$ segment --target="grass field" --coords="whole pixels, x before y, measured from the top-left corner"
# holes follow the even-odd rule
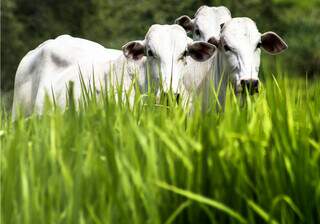
[[[152,97],[142,105],[139,96],[135,106],[131,109],[124,103],[115,104],[113,97],[103,97],[102,102],[93,99],[85,103],[77,113],[72,105],[66,112],[50,109],[41,117],[35,116],[12,123],[9,115],[2,110],[0,135],[1,143],[1,224],[74,223],[93,223],[97,224],[140,223],[224,223],[281,223],[285,224],[297,223],[316,224],[320,223],[320,82],[283,78],[276,80],[271,78],[264,82],[264,87],[258,96],[250,98],[241,106],[229,90],[225,111],[221,113],[212,112],[203,115],[197,107],[193,113],[186,112],[178,105],[168,102],[168,106],[154,104]]]

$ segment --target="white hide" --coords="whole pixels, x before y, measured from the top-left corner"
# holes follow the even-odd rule
[[[14,91],[13,110],[13,119],[16,115],[16,111],[21,109],[25,115],[29,115],[34,111],[41,114],[44,104],[46,94],[50,99],[54,99],[60,107],[65,107],[66,101],[67,86],[71,80],[74,85],[74,92],[76,100],[80,98],[81,89],[80,74],[88,88],[90,83],[92,84],[93,76],[94,71],[95,84],[98,89],[105,84],[105,76],[110,70],[114,61],[125,59],[120,50],[107,49],[97,43],[83,39],[72,37],[68,35],[62,35],[55,39],[46,41],[30,52],[21,60],[16,73]]]
[[[215,38],[218,42],[220,38],[220,34],[221,26],[225,23],[231,19],[231,15],[230,10],[223,6],[215,7],[201,6],[198,10],[195,15],[194,22],[194,30],[193,34],[195,40],[209,41],[210,39],[211,38]],[[199,33],[196,31],[199,30]]]
[[[130,42],[123,47],[123,52],[116,50],[107,49],[100,45],[90,41],[65,35],[45,42],[25,56],[20,63],[16,73],[13,108],[13,119],[16,115],[16,111],[21,108],[27,116],[34,111],[41,114],[44,106],[45,96],[48,95],[50,100],[54,98],[56,103],[63,109],[66,105],[67,86],[72,80],[74,87],[74,96],[77,101],[81,96],[81,88],[80,73],[87,88],[94,83],[98,92],[103,88],[119,85],[123,79],[123,89],[125,93],[131,86],[132,80],[136,79],[142,92],[147,91],[147,67],[149,69],[151,81],[157,84],[161,75],[164,91],[171,89],[176,93],[190,94],[198,90],[207,73],[206,72],[211,63],[207,61],[207,66],[199,66],[203,62],[211,58],[215,51],[215,46],[204,42],[193,42],[186,34],[183,28],[177,25],[153,25],[148,31],[144,40]],[[134,90],[130,97],[134,98]]]
[[[217,53],[215,57],[212,61],[212,75],[209,80],[206,88],[210,88],[210,83],[214,83],[215,91],[218,91],[219,103],[224,106],[226,88],[229,80],[233,82],[236,93],[243,91],[243,85],[252,88],[250,91],[251,95],[258,90],[259,78],[260,56],[261,52],[260,47],[270,54],[276,54],[280,53],[287,48],[286,44],[275,32],[267,32],[261,35],[258,30],[254,21],[248,18],[231,18],[231,14],[229,10],[223,6],[219,7],[213,7],[203,6],[198,9],[193,20],[186,16],[179,17],[176,22],[185,28],[186,31],[191,31],[195,40],[200,40],[207,41],[218,47]]]
[[[222,61],[220,65],[225,73],[225,76],[232,80],[234,83],[237,91],[241,91],[241,81],[258,81],[260,63],[261,49],[262,48],[267,52],[271,54],[278,54],[285,50],[287,47],[286,43],[276,34],[272,32],[268,32],[262,35],[258,30],[255,22],[248,18],[242,17],[244,18],[234,18],[226,23],[223,28],[221,34],[219,55],[221,53]]]
[[[192,19],[185,15],[180,17],[176,21],[176,23],[184,27],[188,31],[192,32],[194,40],[198,40],[202,41],[211,42],[208,40],[212,39],[218,42],[220,37],[221,26],[225,23],[231,19],[231,14],[228,8],[221,6],[217,7],[201,6],[195,14],[194,19]]]
[[[216,7],[202,6],[196,11],[194,19],[190,19],[189,17],[185,15],[178,18],[175,22],[183,27],[187,32],[192,32],[194,40],[199,40],[208,42],[214,44],[217,48],[219,45],[220,39],[221,28],[227,21],[231,20],[231,14],[228,8],[222,6]],[[204,66],[208,67],[209,73],[206,77],[206,79],[203,83],[202,87],[204,92],[205,92],[206,104],[210,106],[216,99],[215,94],[217,94],[220,102],[220,106],[223,106],[227,80],[222,75],[222,70],[220,66],[222,58],[219,52],[220,50],[218,47],[216,55],[211,61],[210,60],[211,64]],[[217,93],[213,93],[212,90],[214,91]]]
[[[141,56],[139,53],[147,57],[147,60],[153,80],[162,80],[163,91],[166,92],[171,89],[174,93],[179,94],[186,90],[189,91],[197,89],[206,74],[205,72],[201,72],[202,67],[200,65],[214,54],[216,47],[210,44],[203,42],[193,42],[192,39],[188,38],[185,31],[181,26],[175,25],[152,25],[146,35],[144,40],[140,41],[133,41],[124,46],[124,53],[129,58],[137,58],[134,60],[138,61]],[[138,49],[138,44],[141,49],[137,53],[132,51],[129,53],[130,47],[133,43],[135,48]]]

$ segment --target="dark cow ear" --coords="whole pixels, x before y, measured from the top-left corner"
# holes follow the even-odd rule
[[[195,60],[201,62],[203,62],[207,60],[213,56],[216,51],[216,47],[213,45],[212,44],[200,41],[196,41],[198,42],[193,42],[192,44],[188,45],[188,55],[192,57]]]
[[[261,45],[264,50],[271,54],[278,54],[282,52],[288,48],[288,46],[282,38],[275,33],[270,31],[261,35]]]
[[[175,23],[183,27],[186,31],[187,32],[192,32],[194,28],[194,24],[192,19],[189,17],[185,15],[184,15],[180,17],[175,20]]]
[[[218,41],[215,37],[211,37],[210,39],[209,37],[208,43],[209,43],[216,46],[217,47],[219,47],[219,39]]]
[[[122,47],[123,53],[125,56],[126,57],[130,59],[137,60],[141,59],[145,54],[145,47],[143,41],[132,41],[126,44]]]

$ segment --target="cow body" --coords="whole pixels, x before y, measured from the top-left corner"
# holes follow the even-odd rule
[[[123,84],[124,94],[130,87],[132,82],[135,78],[141,91],[146,91],[148,86],[148,79],[157,86],[162,79],[163,92],[171,90],[178,94],[190,93],[196,91],[205,77],[207,68],[199,65],[206,61],[211,60],[216,48],[212,45],[204,42],[194,42],[188,38],[184,29],[177,25],[153,25],[148,31],[144,40],[140,41],[131,41],[123,47],[123,51],[107,49],[96,43],[86,40],[65,35],[45,42],[27,54],[20,63],[16,73],[13,108],[13,118],[20,107],[27,116],[34,111],[40,115],[43,109],[46,95],[51,99],[55,99],[56,104],[63,108],[66,106],[67,85],[73,81],[74,96],[77,101],[81,96],[81,85],[88,87],[93,84],[97,88],[107,88],[106,83],[112,86]],[[134,98],[134,91],[130,97]],[[201,75],[194,76],[196,73]]]
[[[219,46],[221,30],[223,24],[232,19],[229,9],[223,6],[213,7],[206,6],[204,5],[199,8],[192,19],[185,15],[178,18],[175,22],[183,27],[187,32],[191,32],[194,40],[199,41],[204,41],[212,44],[217,47],[217,52],[215,57],[211,60],[211,64],[209,70],[210,71],[202,85],[203,92],[205,93],[204,96],[206,100],[204,105],[205,109],[209,107],[212,102],[216,102],[216,94],[218,97],[218,101],[216,105],[219,110],[224,104],[224,96],[226,91],[227,85],[227,77],[223,73],[223,63],[224,58],[221,54],[221,50]],[[212,93],[213,90],[216,93]]]
[[[217,54],[213,61],[212,68],[212,79],[214,84],[215,89],[218,93],[220,105],[223,107],[225,99],[225,93],[229,79],[233,83],[235,92],[238,93],[247,91],[252,94],[258,91],[259,82],[258,73],[259,73],[261,48],[271,54],[277,54],[283,52],[287,47],[286,43],[274,32],[267,32],[263,34],[259,33],[257,28],[255,22],[250,19],[245,17],[239,18],[231,18],[231,12],[225,7],[214,7],[202,6],[197,11],[194,19],[184,16],[179,17],[176,22],[184,27],[186,31],[193,32],[193,36],[195,40],[200,40],[209,42],[217,47]]]
[[[122,51],[107,49],[97,43],[82,39],[73,37],[66,35],[62,35],[53,40],[46,41],[30,52],[23,58],[18,67],[15,80],[13,108],[13,117],[20,107],[27,116],[34,110],[40,113],[43,107],[44,100],[47,93],[49,97],[55,96],[61,106],[65,106],[65,95],[63,95],[66,90],[66,86],[69,81],[74,81],[78,86],[79,82],[77,75],[79,75],[79,69],[88,70],[90,65],[91,71],[94,66],[97,71],[105,69],[101,65],[120,57]],[[89,78],[84,76],[84,79]]]

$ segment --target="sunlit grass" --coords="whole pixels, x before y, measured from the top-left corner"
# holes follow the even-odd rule
[[[1,140],[1,223],[175,223],[320,223],[320,81],[312,81],[270,78],[266,80],[259,96],[250,97],[243,103],[238,102],[232,92],[228,91],[226,107],[223,113],[212,111],[204,114],[198,106],[191,113],[175,103],[174,96],[163,96],[159,103],[152,94],[143,97],[137,94],[133,108],[113,94],[107,95],[102,93],[99,97],[90,96],[90,91],[86,93],[83,102],[76,111],[71,101],[65,113],[48,105],[43,116],[32,115],[29,119],[20,118],[12,122],[9,114],[2,111],[0,136]]]

